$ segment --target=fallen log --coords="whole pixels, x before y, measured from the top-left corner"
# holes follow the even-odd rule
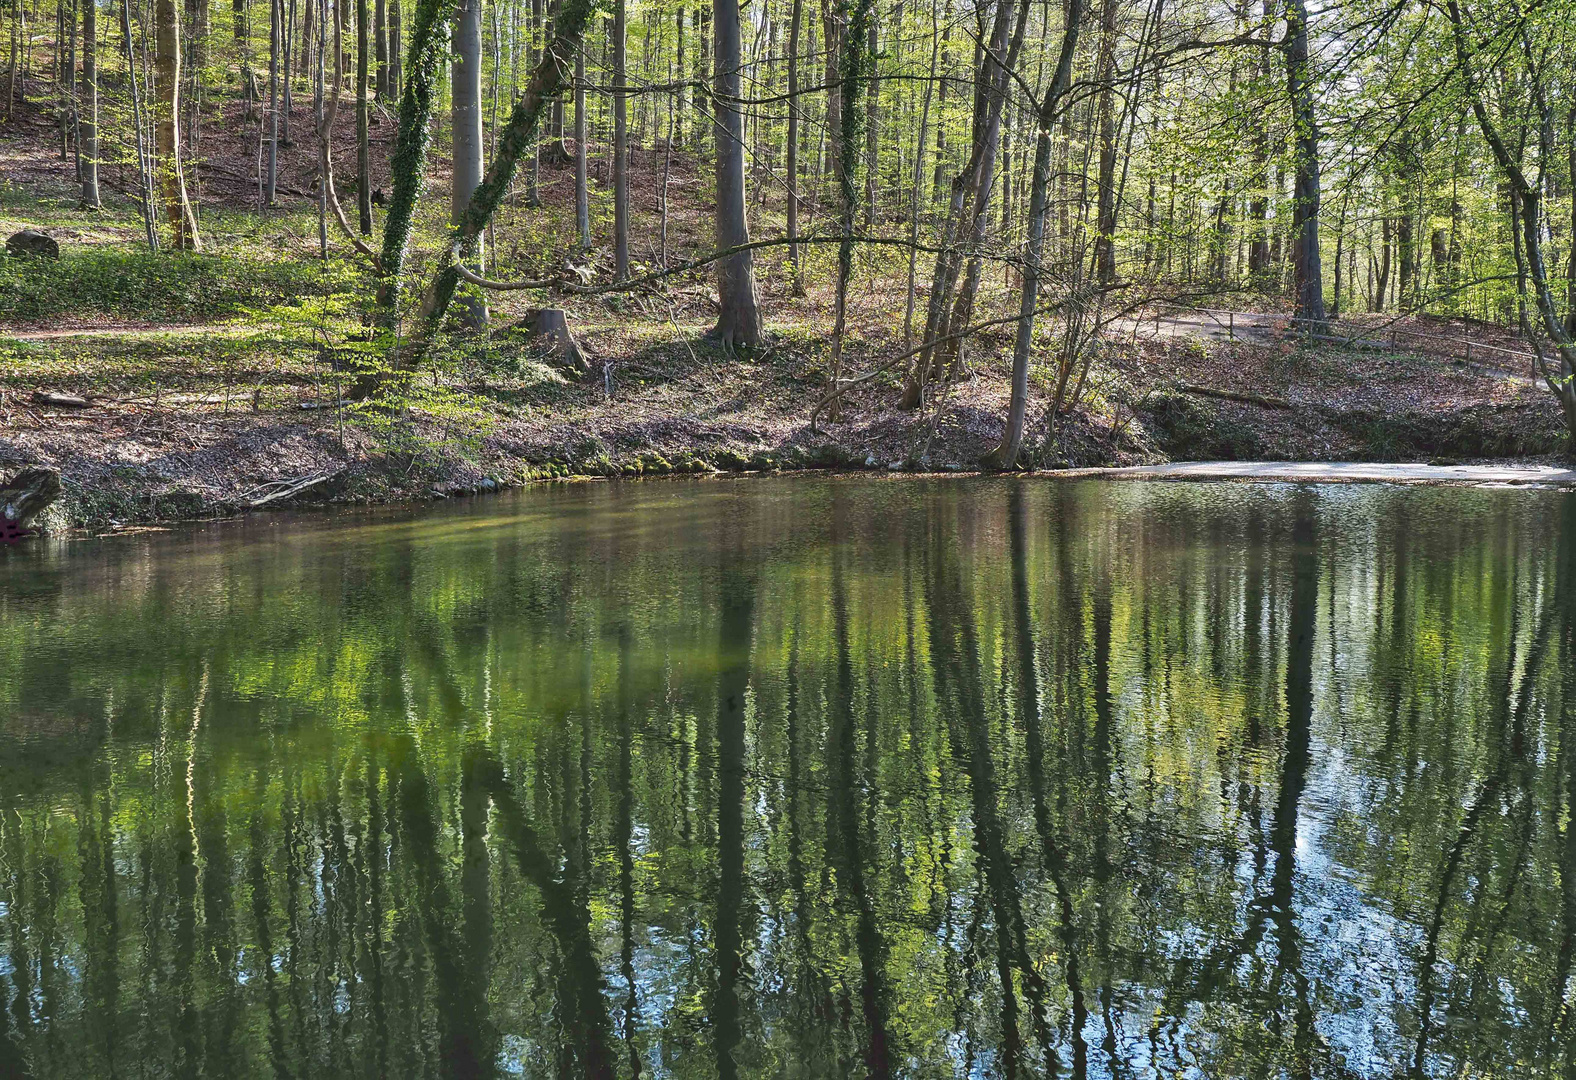
[[[1244,392],[1225,390],[1185,383],[1178,383],[1178,389],[1187,393],[1288,411],[1295,410],[1296,406],[1288,400],[1281,398]]]
[[[37,530],[30,527],[33,519],[56,501],[61,491],[60,473],[49,469],[25,469],[0,487],[0,544],[13,544],[25,537],[36,534]]]

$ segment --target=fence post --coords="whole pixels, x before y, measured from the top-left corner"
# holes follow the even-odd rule
[[[1234,330],[1234,312],[1228,312],[1228,340],[1234,343],[1235,339]]]
[[[1471,348],[1472,350],[1472,343],[1469,338],[1466,342],[1466,353],[1465,358],[1468,363],[1470,363],[1472,358]]]

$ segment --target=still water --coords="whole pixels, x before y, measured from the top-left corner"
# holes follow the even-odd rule
[[[786,478],[562,487],[406,514],[281,517],[0,554],[0,1076],[1017,1077],[1576,1076],[1576,500],[1556,493],[1382,488]]]

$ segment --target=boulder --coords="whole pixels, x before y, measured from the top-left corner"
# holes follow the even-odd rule
[[[59,245],[53,237],[33,229],[25,229],[10,236],[5,243],[8,253],[14,256],[32,255],[54,259],[59,259]]]

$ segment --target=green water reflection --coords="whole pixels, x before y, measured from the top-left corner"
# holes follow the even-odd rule
[[[623,1076],[684,1077],[1005,1076],[1576,1076],[1576,501],[1556,493],[1027,482],[786,479],[571,487],[448,507],[434,514],[260,520],[0,556],[0,1077]]]

